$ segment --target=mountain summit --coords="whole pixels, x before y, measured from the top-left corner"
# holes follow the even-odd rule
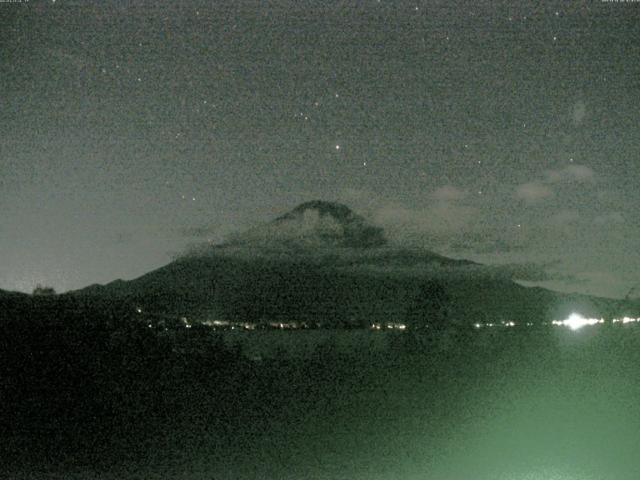
[[[337,221],[348,223],[358,216],[350,208],[343,204],[339,203],[320,200],[313,200],[299,205],[289,212],[275,220],[277,221],[293,219],[310,211],[316,211],[321,216],[331,216]]]
[[[372,225],[363,217],[355,213],[345,205],[339,203],[317,200],[313,200],[299,205],[287,213],[266,224],[255,227],[234,237],[230,243],[234,244],[243,243],[260,243],[271,244],[275,243],[294,244],[299,246],[367,248],[384,246],[387,242],[382,228]]]

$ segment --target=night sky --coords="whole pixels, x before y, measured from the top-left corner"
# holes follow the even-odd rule
[[[640,3],[588,1],[580,2],[435,2],[378,0],[346,1],[27,1],[0,4],[0,289],[29,291],[39,282],[63,291],[112,280],[133,278],[165,264],[191,244],[221,241],[228,233],[269,220],[312,198],[341,201],[387,229],[389,236],[399,244],[424,246],[439,253],[491,263],[523,264],[531,281],[552,288],[621,297],[640,280]]]

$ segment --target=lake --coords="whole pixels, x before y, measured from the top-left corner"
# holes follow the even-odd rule
[[[186,359],[176,356],[154,363],[139,368],[140,374],[159,377],[153,383],[132,373],[132,381],[113,381],[114,388],[123,388],[122,399],[100,423],[84,420],[92,435],[75,434],[86,443],[89,437],[96,447],[72,449],[74,430],[67,424],[61,426],[58,440],[65,458],[57,458],[51,444],[33,448],[41,457],[30,463],[26,456],[12,467],[12,478],[34,478],[325,479],[559,480],[636,479],[640,464],[636,450],[640,440],[640,375],[640,329],[633,325],[595,325],[576,331],[564,328],[472,330],[426,335],[361,331],[226,332],[223,343],[241,346],[243,359],[205,356]]]

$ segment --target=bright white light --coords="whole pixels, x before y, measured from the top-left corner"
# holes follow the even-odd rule
[[[590,318],[586,318],[581,315],[576,313],[572,313],[566,320],[560,321],[553,321],[552,323],[555,325],[566,326],[573,330],[577,330],[585,326],[599,324],[605,321],[601,319]]]

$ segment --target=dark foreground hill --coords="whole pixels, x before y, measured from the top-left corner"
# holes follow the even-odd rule
[[[157,314],[183,316],[196,320],[218,319],[247,322],[297,321],[320,326],[367,326],[375,322],[403,322],[415,327],[483,322],[540,322],[565,317],[575,310],[583,314],[608,317],[629,313],[629,302],[578,295],[561,294],[541,288],[524,287],[513,281],[510,275],[498,269],[463,260],[455,260],[424,250],[403,249],[389,244],[382,231],[343,205],[317,201],[303,204],[271,222],[237,235],[225,244],[197,249],[165,266],[131,281],[119,280],[106,285],[96,285],[74,292],[73,296],[130,305]]]

